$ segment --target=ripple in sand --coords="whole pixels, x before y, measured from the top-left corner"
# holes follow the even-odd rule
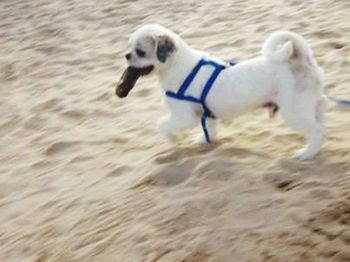
[[[64,152],[68,150],[70,150],[75,146],[76,146],[82,142],[77,141],[73,141],[69,142],[63,141],[65,142],[58,142],[54,143],[51,145],[45,150],[45,154],[50,156],[58,154]]]
[[[57,98],[53,98],[40,103],[32,108],[30,112],[37,113],[52,111],[56,111],[55,112],[59,111],[63,109],[62,100]]]
[[[56,163],[54,163],[50,161],[45,160],[41,160],[39,161],[38,161],[31,165],[31,168],[36,169],[42,169],[53,166]]]
[[[36,131],[43,128],[46,124],[47,123],[47,119],[44,117],[39,115],[35,115],[28,119],[24,124],[24,128],[32,130],[36,130]]]
[[[21,120],[21,119],[18,115],[14,115],[10,117],[7,120],[0,125],[0,136],[5,136],[5,135],[10,133],[16,129],[17,129],[18,125],[18,124]]]
[[[94,158],[94,156],[77,156],[73,158],[69,163],[78,163],[88,161]]]
[[[67,118],[74,119],[74,120],[81,119],[86,116],[86,115],[85,111],[81,110],[77,110],[77,109],[75,110],[68,110],[61,113],[61,115]]]
[[[140,97],[146,97],[150,95],[152,91],[149,89],[140,89],[142,90],[137,90],[139,91],[135,92],[135,96]]]
[[[112,171],[108,173],[107,173],[106,177],[111,178],[120,176],[124,174],[129,171],[130,171],[131,168],[129,166],[123,165],[121,166],[120,166],[116,168]]]

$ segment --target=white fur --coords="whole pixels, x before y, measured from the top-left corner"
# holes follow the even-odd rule
[[[322,78],[322,72],[314,58],[311,50],[302,37],[293,32],[274,32],[265,42],[262,49],[262,56],[239,63],[222,71],[216,80],[206,100],[208,106],[217,118],[231,118],[237,115],[262,106],[266,103],[272,102],[278,105],[281,114],[287,123],[293,128],[301,132],[308,141],[308,146],[299,153],[298,158],[302,160],[312,159],[319,151],[322,144],[325,139],[326,133],[323,123],[324,100]],[[155,71],[159,78],[161,86],[164,91],[170,90],[176,92],[189,73],[201,58],[215,59],[202,52],[196,50],[187,45],[178,35],[158,25],[146,25],[137,30],[130,39],[130,44],[133,51],[140,46],[149,51],[147,57],[142,59],[135,57],[129,61],[130,65],[138,67],[146,66],[151,64],[155,66]],[[192,128],[198,124],[201,110],[200,105],[186,101],[181,101],[170,98],[165,98],[171,114],[159,120],[159,131],[170,140],[174,140],[176,134],[187,129]],[[157,40],[158,36],[166,36],[172,40],[176,49],[171,53],[165,63],[160,63],[157,59],[156,52]],[[213,71],[212,67],[208,66],[201,69],[187,92],[198,98],[204,85]],[[212,140],[214,137],[215,125],[212,120],[208,127]]]

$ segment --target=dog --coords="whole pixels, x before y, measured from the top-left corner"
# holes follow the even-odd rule
[[[326,97],[324,93],[323,72],[316,62],[311,49],[303,38],[294,32],[286,31],[278,31],[271,34],[264,43],[262,47],[261,56],[229,66],[224,62],[203,52],[190,47],[180,36],[168,29],[156,24],[148,24],[137,29],[131,36],[129,40],[130,52],[126,54],[128,66],[116,89],[116,95],[120,97],[126,97],[137,81],[138,77],[153,73],[157,75],[164,92],[176,94],[187,77],[201,60],[210,61],[215,67],[222,66],[205,99],[205,105],[215,118],[231,118],[247,111],[265,106],[269,108],[270,116],[278,110],[287,124],[302,134],[306,139],[308,143],[306,147],[298,151],[295,157],[302,161],[312,159],[319,151],[326,138],[326,131],[323,121]],[[168,141],[173,141],[178,133],[196,126],[200,121],[200,117],[204,109],[202,104],[166,96],[166,102],[171,114],[159,120],[158,126],[160,132]],[[216,69],[211,66],[202,66],[186,90],[186,96],[199,97],[203,94],[203,87]],[[202,127],[213,140],[216,131],[214,118],[208,118],[208,124]],[[202,133],[197,140],[202,143],[209,140]]]

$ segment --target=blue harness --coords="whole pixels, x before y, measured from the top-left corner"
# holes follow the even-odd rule
[[[206,122],[207,118],[215,118],[215,116],[206,105],[206,98],[210,90],[221,71],[226,68],[226,66],[215,62],[210,60],[201,59],[197,64],[192,70],[191,72],[184,81],[176,93],[171,91],[166,91],[166,96],[179,100],[183,100],[199,104],[202,106],[203,111],[201,119],[201,124],[207,143],[211,142]],[[214,71],[213,72],[206,83],[199,98],[194,97],[186,94],[185,93],[192,82],[203,65],[204,66],[208,66],[206,65],[214,67]],[[233,67],[236,63],[235,61],[231,61],[228,63]]]

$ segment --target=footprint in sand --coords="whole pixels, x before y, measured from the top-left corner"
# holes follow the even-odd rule
[[[350,232],[349,228],[350,224],[350,198],[343,200],[334,202],[325,207],[317,212],[312,214],[306,221],[304,225],[307,228],[314,234],[316,234],[324,238],[324,241],[328,242],[325,249],[321,249],[319,253],[324,257],[331,257],[337,258],[336,261],[350,261],[349,242],[350,244]],[[330,244],[335,242],[336,240],[338,244],[335,246]],[[326,248],[331,246],[332,248]]]
[[[276,173],[268,173],[264,175],[264,179],[278,190],[287,191],[291,190],[302,185],[301,176],[297,173],[291,175],[287,175],[283,172],[278,172]]]
[[[153,162],[158,163],[156,164],[161,164],[170,163],[175,161],[181,159],[182,156],[180,152],[178,151],[172,151],[174,152],[166,153],[161,153],[157,154],[153,160]]]
[[[311,190],[310,189],[308,196],[311,199],[322,199],[326,200],[331,198],[333,195],[332,196],[332,191],[327,188],[316,188]]]
[[[242,167],[240,166],[235,165],[232,161],[228,160],[221,160],[215,159],[217,160],[213,160],[202,162],[204,163],[199,163],[194,170],[194,174],[199,174],[199,177],[202,178],[210,180],[221,181],[225,181],[229,180],[234,177],[237,173],[238,172],[242,172]]]
[[[339,42],[330,42],[329,45],[332,49],[341,49],[345,47],[346,45],[346,44]]]
[[[206,145],[194,145],[178,148],[176,148],[172,149],[169,153],[169,150],[164,152],[159,153],[154,156],[153,161],[154,162],[158,164],[170,163],[175,161],[189,159],[195,159],[213,151],[213,150],[219,146],[219,143],[212,143],[214,144]]]
[[[131,188],[137,188],[143,186],[165,186],[165,187],[169,186],[173,186],[179,184],[183,182],[189,178],[193,170],[194,164],[191,160],[189,160],[179,163],[175,163],[165,164],[153,170],[147,175],[139,182]]]

